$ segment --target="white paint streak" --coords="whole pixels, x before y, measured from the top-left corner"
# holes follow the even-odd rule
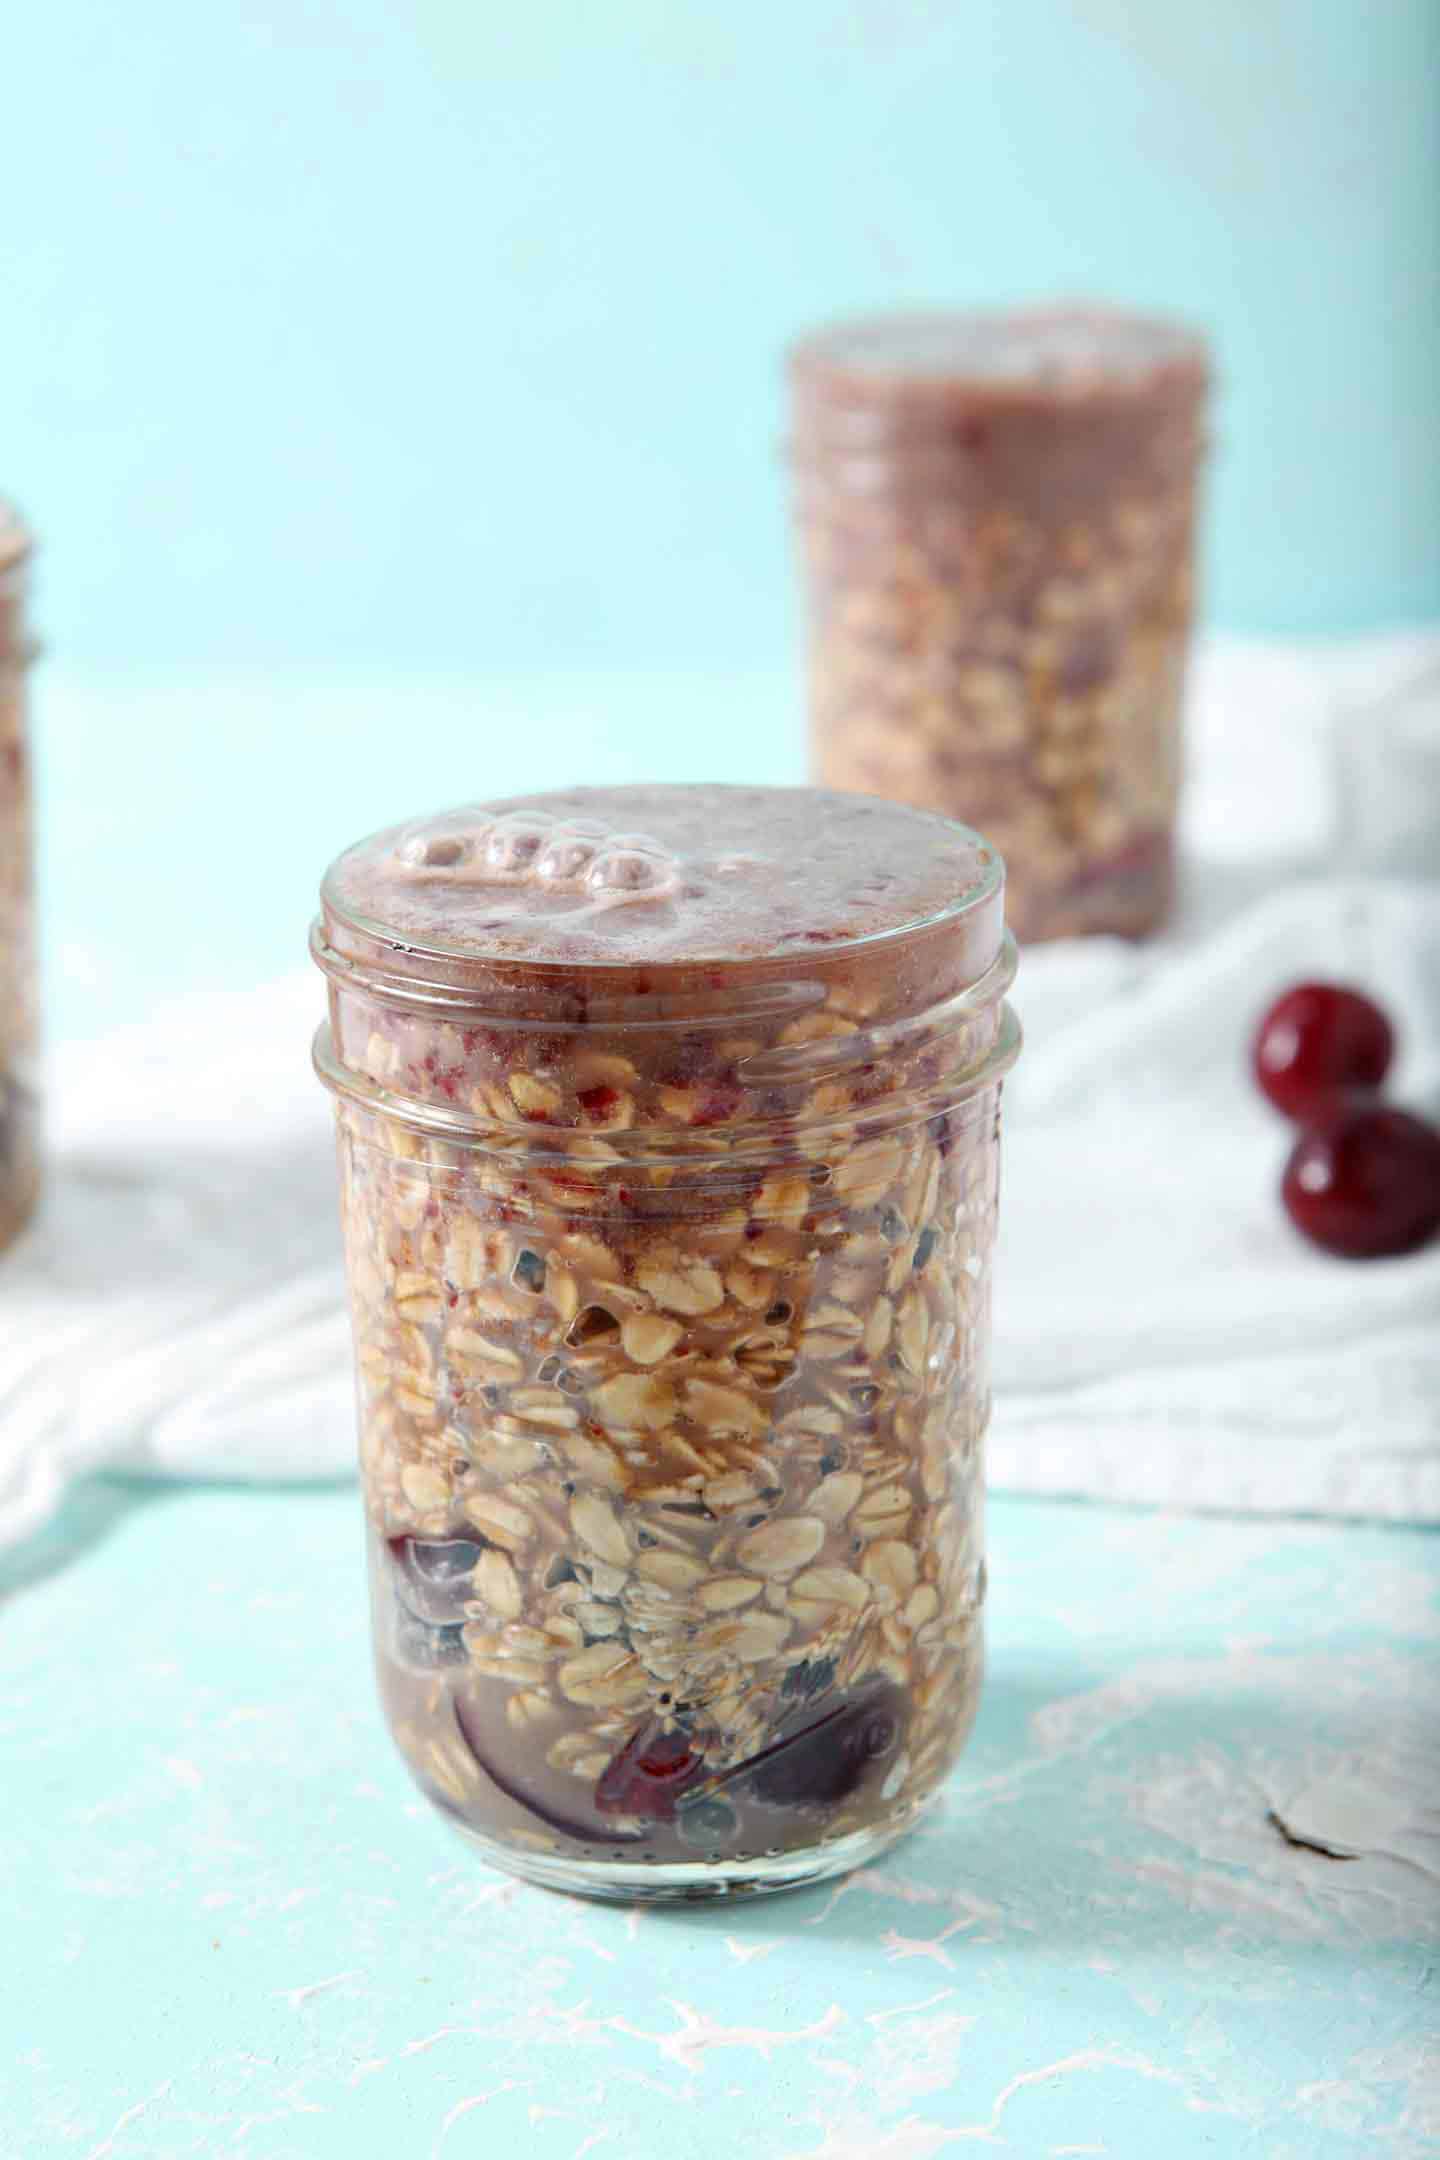
[[[359,1977],[359,1969],[350,1969],[317,1982],[289,1990],[275,1991],[276,1995],[287,2002],[292,2009],[298,2009],[307,2001],[342,1985],[349,1980]]]
[[[455,2123],[475,2109],[483,2106],[496,2097],[520,2088],[514,2080],[506,2079],[499,2085],[483,2093],[467,2097],[455,2103],[442,2120],[431,2149],[431,2160],[435,2160]]]
[[[1314,2119],[1318,2127],[1335,2132],[1359,2132],[1374,2110],[1374,2095],[1368,2087],[1356,2081],[1336,2078],[1316,2081],[1296,2089],[1294,2106]]]
[[[430,2034],[407,2042],[400,2051],[402,2056],[409,2057],[426,2052],[444,2039],[457,2035],[479,2036],[482,2028],[459,2025],[447,2025]]]
[[[1417,1707],[1413,1664],[1388,1652],[1283,1658],[1232,1648],[1225,1658],[1180,1665],[1156,1662],[1063,1707],[1067,1741],[1115,1701],[1117,1687],[1132,1699],[1143,1682],[1154,1700],[1251,1702],[1265,1738],[1231,1751],[1202,1743],[1178,1755],[1151,1757],[1138,1777],[1132,1764],[1096,1772],[1088,1799],[1094,1811],[1112,1803],[1183,1850],[1153,1851],[1121,1869],[1135,1881],[1162,1889],[1192,1912],[1305,1940],[1392,1940],[1440,1930],[1440,1746],[1425,1690]],[[1357,1856],[1340,1860],[1286,1843],[1274,1815],[1320,1846]]]
[[[866,2076],[872,2092],[884,2092],[889,2106],[952,2090],[959,2072],[961,2049],[978,2020],[974,2016],[951,2011],[909,2021],[882,2036],[877,2062]]]
[[[908,1938],[889,1928],[881,1938],[889,1962],[899,1962],[918,1957],[927,1958],[947,1969],[953,1969],[953,1960],[942,1946],[951,1936],[975,1926],[974,1918],[961,1916],[954,1920],[936,1936],[931,1938]]]
[[[616,1962],[616,1953],[597,1942],[587,1934],[578,1931],[572,1939],[578,1947],[589,1951],[604,1961],[612,1964]]]
[[[176,1757],[166,1757],[165,1767],[169,1774],[180,1784],[191,1790],[199,1789],[203,1783],[203,1776],[197,1765],[187,1759]]]
[[[897,2005],[885,2010],[866,2014],[866,2024],[882,2026],[893,2018],[909,2018],[937,2005],[952,2000],[957,1992],[954,1988],[945,1988],[917,2003]]]
[[[1133,1862],[1113,1863],[1119,1870],[1148,1885],[1166,1890],[1192,1913],[1216,1914],[1249,1922],[1282,1923],[1285,1932],[1320,1938],[1329,1932],[1322,1918],[1308,1909],[1302,1890],[1298,1895],[1283,1884],[1269,1885],[1218,1869],[1192,1866],[1161,1857],[1149,1857]]]
[[[1180,2074],[1143,2056],[1116,2049],[1085,2049],[1037,2069],[1018,2073],[997,2094],[988,2121],[952,2132],[954,2139],[992,2139],[998,2134],[1005,2110],[1018,2093],[1030,2087],[1054,2083],[1075,2073],[1117,2069],[1185,2089],[1186,2081]]]
[[[971,1923],[982,1920],[1002,1926],[1008,1921],[1029,1931],[1033,1923],[1006,1914],[1002,1909],[962,1888],[939,1889],[916,1883],[882,1869],[860,1869],[833,1885],[824,1908],[808,1925],[816,1927],[825,1921],[844,1897],[863,1891],[913,1907],[939,1907],[963,1913]]]
[[[617,2018],[607,2021],[612,2029],[655,2046],[662,2056],[689,2070],[711,2049],[749,2047],[768,2059],[776,2048],[825,2039],[846,2022],[846,2013],[833,2003],[812,2025],[789,2032],[760,2027],[725,2026],[690,2005],[672,2000],[669,2005],[682,2021],[677,2031],[667,2035],[647,2033]]]
[[[509,1879],[502,1879],[484,1886],[460,1907],[462,1915],[467,1915],[493,1904],[508,1905],[518,1896],[522,1887],[519,1883]]]
[[[106,2137],[86,2156],[86,2160],[106,2160],[113,2153],[115,2142],[122,2132],[148,2109],[168,2096],[172,2088],[172,2080],[167,2080],[158,2087],[155,2092],[138,2101],[123,2111]]]
[[[1031,2087],[1053,2084],[1076,2073],[1117,2069],[1181,2088],[1188,2108],[1204,2108],[1206,2104],[1191,2097],[1180,2074],[1139,2055],[1118,2049],[1085,2049],[1049,2064],[1016,2074],[998,2093],[986,2121],[952,2129],[914,2116],[885,2130],[873,2121],[848,2120],[828,2127],[819,2146],[785,2156],[785,2160],[932,2160],[947,2147],[964,2142],[1007,2143],[1001,2130],[1004,2113],[1018,2094]],[[1102,2152],[1104,2147],[1060,2147],[1066,2153]]]
[[[593,2042],[615,2027],[615,2021],[593,2016],[588,1996],[572,2008],[545,2003],[538,2006],[529,2014],[547,2040],[559,2039],[568,2043]]]
[[[747,1945],[732,1936],[723,1937],[724,1946],[732,1958],[744,1965],[769,1955],[779,1946],[775,1942]]]

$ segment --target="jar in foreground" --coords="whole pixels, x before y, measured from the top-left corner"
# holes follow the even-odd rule
[[[782,1888],[854,1867],[911,1826],[955,1761],[976,1711],[982,1659],[982,1466],[1001,1077],[1016,1053],[1000,860],[968,829],[884,803],[806,790],[628,788],[547,794],[453,812],[361,842],[328,872],[313,947],[330,985],[316,1063],[335,1095],[380,1691],[393,1734],[419,1785],[491,1860],[536,1881],[596,1896],[671,1898]]]
[[[1009,920],[1021,942],[1089,931],[1138,936],[1160,927],[1171,905],[1184,679],[1191,620],[1193,541],[1208,369],[1203,342],[1179,325],[1108,309],[1076,306],[1006,312],[883,317],[838,326],[799,343],[790,354],[794,495],[809,602],[813,771],[825,783],[968,816],[983,827],[1007,860]]]
[[[33,911],[32,804],[25,692],[30,653],[24,616],[31,540],[17,517],[0,504],[0,1251],[12,1241],[32,1214],[39,1188],[38,1002]]]

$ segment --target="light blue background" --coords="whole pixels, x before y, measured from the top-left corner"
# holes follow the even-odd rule
[[[58,655],[84,667],[526,668],[777,663],[791,637],[776,356],[796,327],[850,307],[1088,289],[1191,311],[1214,333],[1224,364],[1210,585],[1214,620],[1233,629],[1355,629],[1439,615],[1440,8],[1421,0],[635,0],[269,0],[46,0],[7,22],[0,160],[5,239],[0,368],[0,486],[20,497],[46,536],[43,624]]]
[[[794,327],[848,306],[1089,288],[1190,309],[1214,331],[1225,365],[1209,591],[1228,627],[1338,630],[1440,616],[1436,385],[1440,378],[1440,14],[1432,0],[951,0],[610,0],[607,6],[403,0],[40,0],[0,38],[0,480],[41,526],[48,1013],[55,1041],[136,1016],[167,991],[249,980],[295,961],[319,868],[356,831],[429,802],[556,779],[799,774],[775,358]],[[996,1664],[976,1742],[943,1816],[876,1881],[734,1916],[588,1914],[473,1870],[409,1794],[381,1736],[357,1626],[354,1494],[94,1489],[0,1576],[19,1592],[0,1629],[0,1900],[16,1939],[0,1971],[0,2151],[156,2160],[224,2147],[260,2160],[349,2160],[358,2152],[583,2156],[691,2152],[795,2160],[852,2117],[860,2150],[919,2153],[997,2130],[1023,2160],[1103,2141],[1118,2155],[1420,2156],[1427,2129],[1430,1942],[1383,1870],[1288,1852],[1264,1828],[1265,1797],[1433,1702],[1435,1539],[1413,1531],[1193,1522],[1009,1500],[994,1509]],[[681,2000],[733,2029],[707,2059],[668,2055]],[[1048,1744],[1032,1713],[1078,1699],[1075,1749]]]

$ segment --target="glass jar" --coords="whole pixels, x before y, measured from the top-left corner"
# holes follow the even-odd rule
[[[1007,861],[1009,919],[1020,942],[1090,931],[1140,936],[1163,923],[1172,898],[1182,699],[1191,614],[1193,532],[1208,370],[1203,343],[1178,325],[1103,309],[1073,306],[1040,311],[888,317],[839,326],[800,343],[791,354],[793,484],[809,599],[813,771],[821,781],[975,819]]]
[[[911,1826],[954,1762],[974,1717],[981,1674],[982,1474],[1000,1082],[1017,1050],[1000,860],[968,829],[888,804],[786,788],[626,788],[555,793],[464,809],[360,842],[326,876],[313,950],[330,983],[316,1065],[335,1095],[380,1690],[394,1737],[420,1786],[492,1861],[539,1882],[600,1896],[659,1899],[784,1887],[854,1867]]]
[[[33,915],[32,805],[26,722],[26,672],[32,655],[26,632],[26,599],[31,542],[26,529],[14,513],[0,503],[0,1251],[12,1241],[32,1214],[39,1190],[38,998]]]

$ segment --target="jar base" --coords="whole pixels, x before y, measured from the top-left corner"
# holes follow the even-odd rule
[[[452,1827],[484,1862],[536,1886],[604,1902],[632,1904],[673,1904],[771,1895],[799,1889],[851,1872],[869,1863],[909,1834],[926,1810],[923,1804],[904,1820],[879,1829],[861,1831],[800,1850],[733,1862],[627,1863],[612,1859],[586,1861],[538,1852],[529,1853],[485,1836],[446,1811]]]

